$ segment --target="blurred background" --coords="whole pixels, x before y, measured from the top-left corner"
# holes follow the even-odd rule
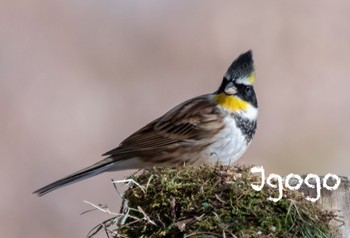
[[[285,175],[293,172],[300,174],[312,172],[321,175],[329,172],[349,176],[350,104],[350,46],[350,2],[345,0],[334,3],[326,0],[312,1],[149,1],[57,0],[9,1],[0,1],[0,151],[1,165],[0,228],[2,237],[84,237],[92,227],[110,216],[97,212],[79,215],[90,208],[83,200],[87,200],[96,204],[108,204],[112,211],[118,211],[120,205],[110,179],[122,179],[132,171],[108,173],[62,189],[40,198],[30,194],[37,188],[102,159],[101,154],[117,146],[125,137],[181,102],[195,96],[215,91],[232,60],[249,49],[253,49],[257,75],[255,85],[260,109],[258,130],[252,145],[239,163],[263,165],[267,171]]]

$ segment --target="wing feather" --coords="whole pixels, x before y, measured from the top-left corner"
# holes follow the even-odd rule
[[[191,140],[200,140],[209,136],[208,133],[215,134],[222,126],[221,120],[222,116],[213,102],[210,95],[204,95],[189,100],[177,106],[159,118],[148,124],[127,138],[116,148],[104,154],[104,156],[113,156],[130,153],[134,155],[140,153],[144,153],[148,151],[154,153],[158,151],[161,151],[167,146],[178,143],[185,143]]]

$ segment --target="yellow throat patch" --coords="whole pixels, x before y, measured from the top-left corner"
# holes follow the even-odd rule
[[[214,96],[214,101],[219,105],[225,109],[232,111],[237,111],[246,110],[248,107],[248,103],[245,101],[241,99],[236,96],[232,95],[226,95],[225,93],[221,93]]]

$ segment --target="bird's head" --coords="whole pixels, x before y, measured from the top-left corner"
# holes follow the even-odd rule
[[[220,106],[224,109],[230,112],[235,113],[242,113],[250,111],[253,112],[253,110],[257,112],[257,101],[253,85],[255,78],[255,74],[252,53],[251,49],[245,53],[240,55],[230,66],[225,74],[222,82],[220,87],[214,94],[214,101]]]

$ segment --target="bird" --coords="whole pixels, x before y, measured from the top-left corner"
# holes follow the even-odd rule
[[[253,85],[255,78],[255,72],[252,51],[249,50],[236,58],[227,70],[218,89],[214,92],[192,98],[178,105],[129,136],[115,148],[103,154],[105,158],[98,162],[41,188],[32,193],[41,196],[64,186],[107,172],[131,169],[147,169],[155,167],[177,167],[187,165],[196,165],[206,163],[219,163],[225,165],[236,162],[246,150],[250,144],[256,131],[257,126],[258,106],[257,100]]]

